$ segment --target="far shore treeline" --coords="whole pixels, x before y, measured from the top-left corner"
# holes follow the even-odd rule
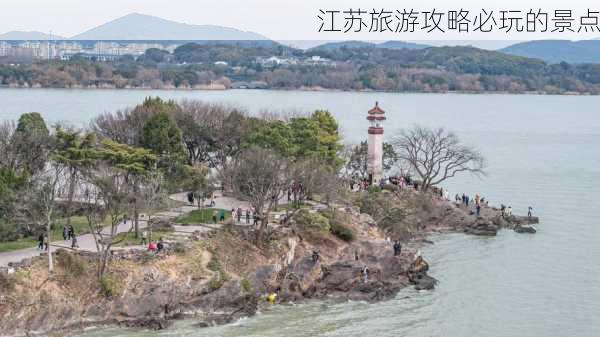
[[[469,47],[433,47],[421,49],[393,49],[365,47],[315,48],[305,51],[273,43],[264,45],[240,44],[201,44],[191,43],[180,46],[172,53],[156,49],[149,49],[141,57],[124,56],[115,61],[103,62],[78,54],[68,61],[31,61],[0,59],[0,86],[22,87],[73,88],[150,88],[154,89],[195,88],[225,89],[232,88],[309,89],[356,90],[372,90],[398,92],[508,92],[517,93],[530,92],[554,94],[585,93],[600,94],[600,64],[549,64],[539,60]]]

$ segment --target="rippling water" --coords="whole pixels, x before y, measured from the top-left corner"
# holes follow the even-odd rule
[[[542,221],[536,235],[521,235],[505,230],[494,238],[479,238],[457,234],[434,237],[435,244],[423,250],[431,265],[431,274],[440,280],[438,288],[430,293],[405,289],[393,300],[377,304],[355,303],[336,304],[310,303],[293,306],[277,306],[257,316],[226,326],[198,329],[189,321],[178,322],[173,328],[158,332],[117,329],[100,329],[86,332],[84,337],[159,336],[282,336],[291,337],[314,336],[390,336],[447,337],[600,336],[600,226],[597,215],[600,210],[600,96],[568,97],[564,96],[431,94],[256,91],[246,90],[218,92],[181,91],[51,90],[22,90],[0,89],[0,118],[16,119],[21,112],[39,111],[50,121],[68,120],[84,126],[93,115],[136,104],[149,94],[175,99],[194,98],[247,106],[253,113],[263,109],[296,109],[308,111],[327,107],[339,119],[346,141],[357,142],[366,136],[365,113],[377,99],[388,114],[386,135],[392,134],[394,130],[417,123],[430,126],[442,126],[455,131],[467,142],[479,147],[488,160],[489,175],[481,179],[465,176],[457,178],[446,186],[452,193],[480,193],[496,205],[502,202],[513,206],[516,213],[524,213],[530,204]]]

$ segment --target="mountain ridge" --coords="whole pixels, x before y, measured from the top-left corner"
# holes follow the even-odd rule
[[[260,34],[252,32],[244,31],[235,28],[213,25],[197,25],[182,23],[149,15],[137,13],[132,13],[116,19],[115,19],[90,29],[84,32],[71,37],[71,40],[268,40],[268,38]]]

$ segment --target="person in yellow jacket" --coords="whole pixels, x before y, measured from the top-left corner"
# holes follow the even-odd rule
[[[277,295],[276,293],[271,293],[267,296],[266,300],[267,298],[267,300],[270,304],[274,304],[276,299]]]

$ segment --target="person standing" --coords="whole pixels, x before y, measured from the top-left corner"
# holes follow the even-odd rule
[[[400,242],[397,240],[396,240],[393,246],[394,250],[394,256],[397,256],[401,254],[401,247],[402,249]]]
[[[367,266],[365,264],[362,269],[362,273],[364,281],[364,283],[368,283],[368,278],[369,270]]]
[[[241,223],[242,211],[243,210],[239,207],[238,206],[237,213],[237,222],[240,223]]]
[[[66,241],[68,238],[68,229],[66,225],[63,226],[62,236],[63,234],[63,239]]]
[[[480,216],[481,206],[479,203],[476,203],[476,214],[478,218]]]
[[[532,211],[533,209],[530,205],[528,208],[528,217],[531,218],[532,216]]]
[[[250,209],[246,209],[245,213],[246,223],[246,224],[250,224]]]
[[[145,246],[147,243],[147,238],[148,234],[147,231],[144,230],[142,233],[141,238],[141,245]]]

